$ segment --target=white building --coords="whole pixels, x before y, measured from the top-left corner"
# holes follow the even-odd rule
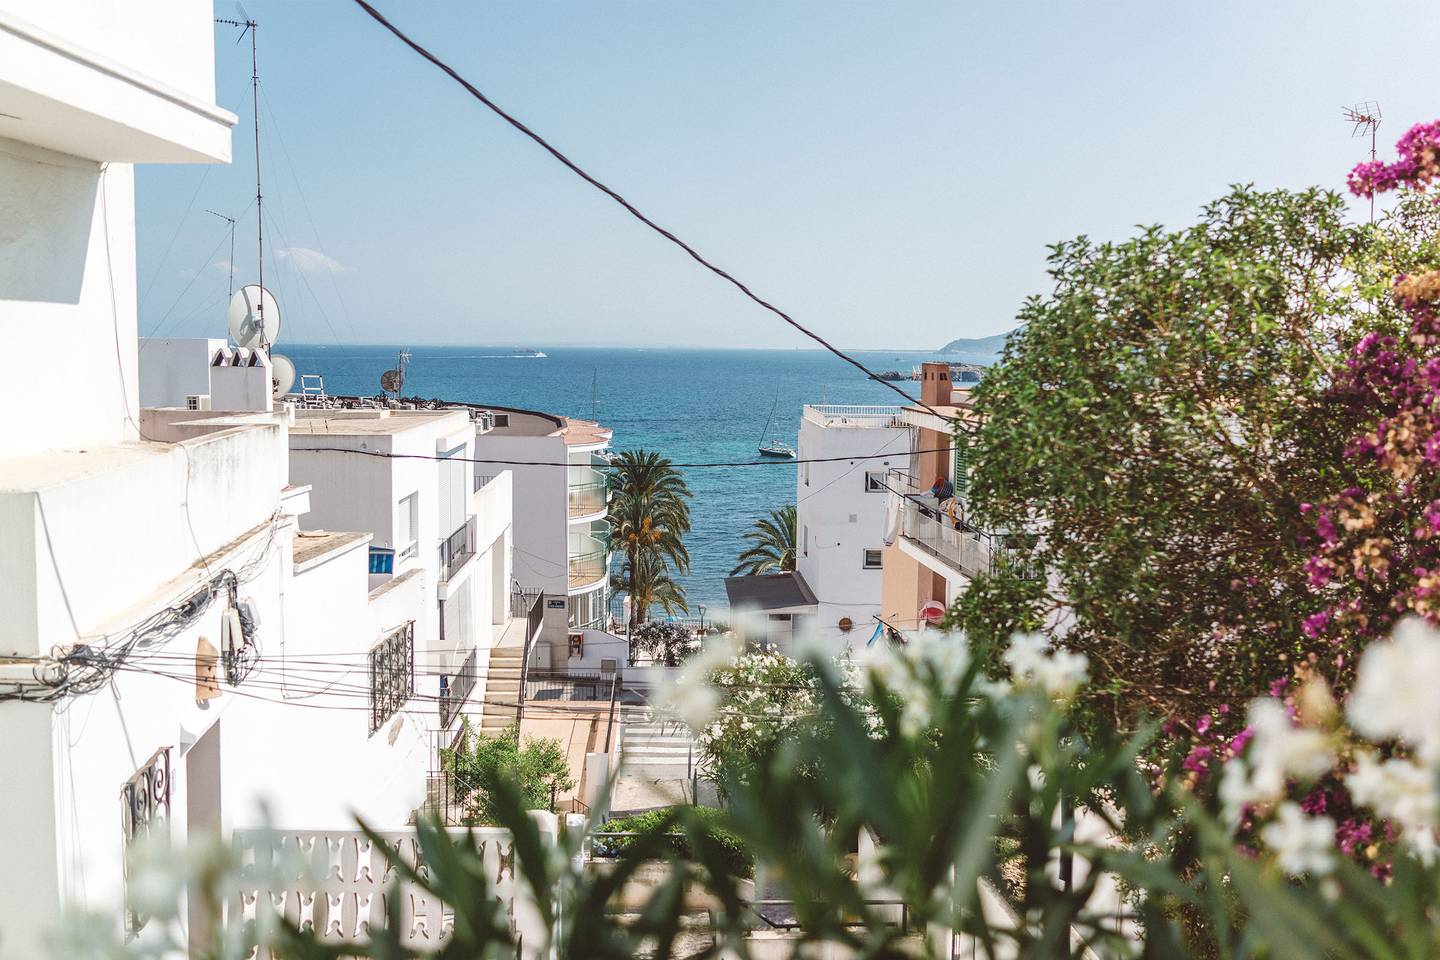
[[[859,650],[873,633],[882,607],[883,534],[888,492],[886,476],[890,468],[908,465],[913,429],[903,422],[899,406],[867,406],[805,405],[798,438],[796,569],[816,598],[815,636],[838,652],[847,645]]]
[[[527,604],[537,602],[534,594],[517,596],[512,568],[512,475],[505,470],[473,480],[475,445],[489,424],[465,406],[435,410],[379,409],[299,409],[289,435],[291,475],[313,489],[311,512],[300,521],[303,528],[363,530],[371,534],[368,569],[371,592],[383,593],[407,584],[420,595],[414,644],[421,666],[422,692],[440,695],[440,684],[459,701],[443,705],[443,727],[455,729],[452,718],[479,677],[485,674],[495,648],[508,647],[517,655],[526,647]]]
[[[0,430],[0,733],[4,744],[6,882],[0,886],[0,947],[7,956],[38,956],[40,935],[60,924],[62,909],[96,909],[138,928],[143,918],[122,916],[126,849],[145,834],[197,841],[258,823],[257,798],[270,798],[277,816],[310,828],[352,827],[351,811],[397,828],[424,799],[434,705],[416,698],[413,648],[416,620],[424,620],[418,581],[371,585],[369,533],[299,534],[295,522],[315,504],[310,487],[291,484],[287,413],[269,409],[268,395],[240,410],[142,409],[138,381],[132,162],[228,162],[233,116],[214,105],[212,7],[201,0],[155,0],[142,4],[6,0],[0,12],[0,332],[16,356],[45,361],[15,365],[8,386],[32,405]]]
[[[563,669],[571,659],[572,641],[583,650],[585,633],[597,634],[608,626],[610,550],[608,524],[608,490],[603,470],[612,430],[592,421],[505,407],[477,407],[488,414],[489,429],[476,429],[474,482],[478,485],[500,470],[514,473],[514,561],[516,581],[546,594],[546,612],[537,662],[549,668]],[[622,644],[602,655],[615,656]]]

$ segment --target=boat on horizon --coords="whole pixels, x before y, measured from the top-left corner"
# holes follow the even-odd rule
[[[533,348],[517,348],[512,351],[512,356],[519,358],[545,358],[548,356],[544,352]]]
[[[778,407],[779,393],[778,387],[770,415],[767,419],[765,427],[762,431],[761,440],[758,450],[759,456],[780,459],[795,459],[797,455],[795,450],[782,442],[777,438],[767,440],[770,426],[774,419],[775,412]]]

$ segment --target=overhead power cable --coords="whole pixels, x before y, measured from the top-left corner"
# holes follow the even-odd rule
[[[949,446],[915,451],[899,451],[866,455],[791,459],[703,462],[670,462],[670,467],[691,469],[706,468],[756,467],[784,466],[808,463],[823,463],[891,459],[918,454],[951,452]],[[575,465],[565,462],[452,457],[424,454],[406,454],[338,447],[293,447],[290,453],[315,452],[334,452],[389,459],[409,459],[508,466],[570,467]]]
[[[709,261],[688,243],[647,216],[617,192],[587,172],[518,119],[503,109],[446,63],[399,29],[366,0],[354,0],[365,12],[410,48],[438,68],[499,117],[538,145],[575,174],[624,208],[628,213],[655,232],[680,248],[700,265],[731,284],[755,303],[778,317],[837,357],[863,372],[867,377],[883,384],[907,400],[944,419],[951,419],[878,375],[858,360],[841,350],[773,304],[757,295],[744,283],[728,272]]]

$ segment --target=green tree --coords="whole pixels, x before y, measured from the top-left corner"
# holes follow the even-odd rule
[[[1023,565],[983,578],[959,600],[954,620],[974,636],[1000,641],[1014,630],[1042,628],[1091,659],[1097,677],[1089,703],[1097,723],[1128,724],[1144,713],[1172,718],[1182,728],[1201,716],[1259,693],[1309,651],[1301,624],[1317,606],[1302,567],[1312,526],[1301,507],[1354,480],[1341,452],[1354,427],[1323,394],[1343,358],[1341,333],[1395,323],[1395,308],[1366,284],[1407,240],[1404,232],[1347,224],[1341,198],[1321,190],[1260,192],[1241,186],[1205,208],[1197,225],[1172,232],[1151,226],[1129,241],[1099,244],[1084,237],[1054,246],[1049,259],[1054,291],[1025,303],[1002,360],[973,393],[980,426],[971,443],[971,504],[987,527],[1039,534],[1029,557],[1043,579],[1025,579]]]
[[[497,791],[502,780],[508,778],[514,782],[527,809],[553,809],[557,794],[575,787],[565,751],[557,739],[527,737],[522,744],[516,724],[495,738],[472,731],[468,719],[462,718],[462,732],[456,747],[441,749],[442,767],[452,783],[453,794],[466,810],[465,820],[468,825],[487,825],[498,823]]]
[[[620,570],[612,579],[612,588],[631,597],[630,626],[632,630],[647,617],[650,608],[658,604],[669,613],[689,611],[684,590],[671,573],[683,574],[689,570],[689,555],[682,538],[691,529],[690,492],[681,474],[672,466],[670,460],[652,452],[638,450],[621,452],[610,465],[609,482],[613,495],[608,514],[612,543],[624,554]]]
[[[797,511],[795,505],[787,505],[779,509],[771,511],[768,517],[755,521],[753,529],[744,535],[745,539],[753,544],[739,556],[738,563],[729,575],[753,575],[794,570],[796,563],[796,538]]]

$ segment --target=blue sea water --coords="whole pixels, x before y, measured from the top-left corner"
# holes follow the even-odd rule
[[[816,350],[711,350],[543,347],[546,358],[517,358],[508,347],[415,347],[407,371],[403,394],[540,410],[599,420],[614,431],[613,450],[646,448],[678,462],[754,461],[766,420],[779,396],[771,434],[794,446],[804,403],[883,404],[901,402],[896,394],[827,352]],[[794,463],[769,461],[765,466],[683,470],[692,494],[693,529],[686,541],[693,561],[689,574],[681,578],[693,609],[698,602],[719,614],[727,608],[723,581],[746,544],[742,537],[756,518],[795,499],[796,469]],[[378,394],[380,374],[395,365],[397,347],[285,344],[284,350],[302,374],[321,374],[331,394]],[[854,355],[873,370],[907,370],[931,354],[866,351]],[[915,396],[919,383],[903,381],[898,386]]]

